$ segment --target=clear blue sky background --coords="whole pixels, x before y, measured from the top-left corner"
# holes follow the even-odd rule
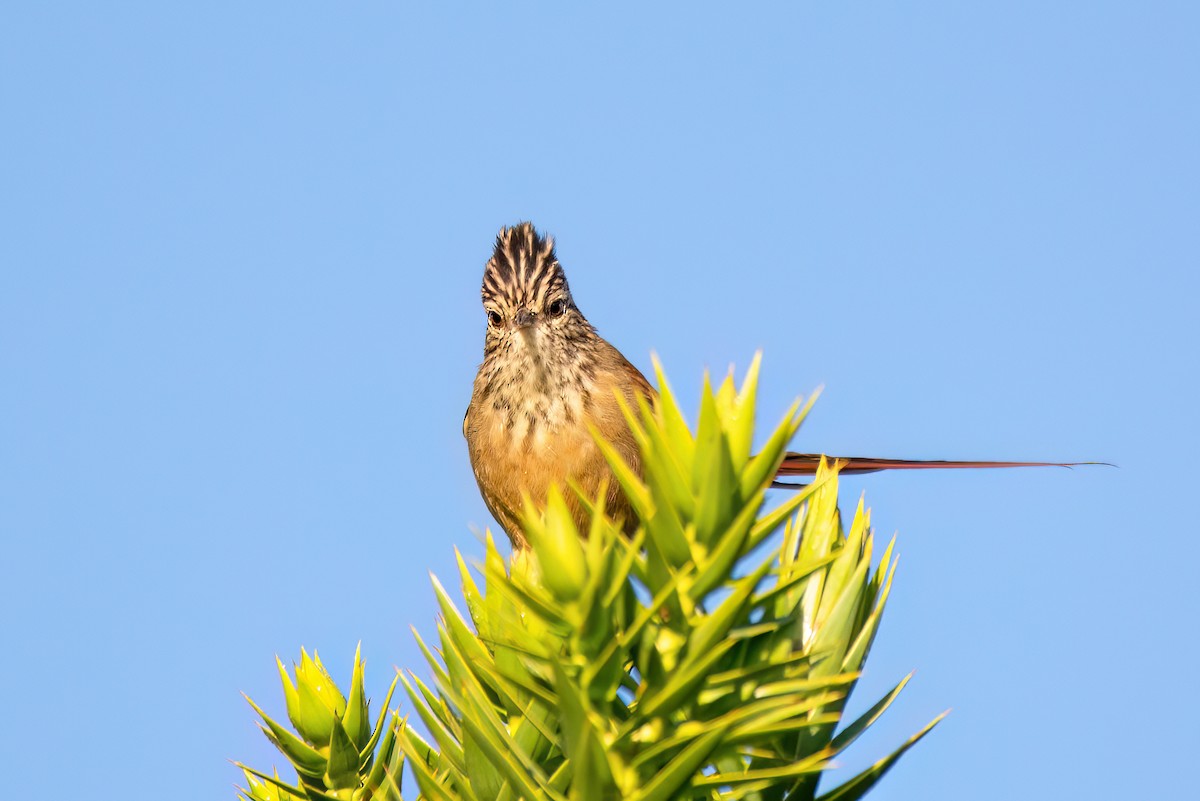
[[[265,767],[277,761],[238,691],[283,712],[272,656],[315,647],[342,681],[360,639],[377,701],[395,665],[422,668],[407,627],[434,630],[428,570],[453,580],[453,545],[480,554],[473,528],[488,525],[459,429],[482,346],[481,269],[500,226],[528,218],[555,235],[578,302],[595,324],[641,368],[657,350],[682,394],[695,399],[701,373],[766,353],[762,411],[773,422],[794,396],[827,386],[796,447],[854,454],[937,458],[1104,459],[1121,468],[878,476],[844,482],[847,504],[865,489],[880,534],[900,533],[901,571],[858,703],[916,668],[912,689],[845,765],[864,766],[948,706],[954,714],[883,783],[876,799],[1181,798],[1195,791],[1197,631],[1197,222],[1200,218],[1200,13],[1192,2],[790,3],[736,11],[728,4],[609,4],[588,11],[545,4],[441,4],[121,3],[5,5],[0,15],[0,648],[6,798],[232,799],[235,757]]]

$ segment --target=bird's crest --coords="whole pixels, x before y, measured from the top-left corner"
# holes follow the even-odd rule
[[[532,223],[524,222],[503,229],[497,236],[493,254],[485,266],[482,288],[482,298],[485,303],[490,301],[516,307],[524,305],[540,305],[540,301],[553,293],[569,292],[564,271],[557,260],[553,237],[540,235]]]

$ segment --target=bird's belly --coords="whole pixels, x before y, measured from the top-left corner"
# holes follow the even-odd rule
[[[518,530],[526,495],[538,507],[543,506],[552,485],[559,486],[572,510],[577,524],[586,531],[587,522],[584,508],[569,485],[574,482],[590,499],[596,497],[603,482],[615,483],[604,459],[590,433],[584,425],[545,426],[539,431],[518,431],[501,423],[478,431],[471,448],[471,459],[481,491],[492,513],[511,536]]]
[[[483,446],[487,452],[480,452],[487,476],[487,482],[503,495],[519,504],[521,492],[527,492],[537,503],[543,501],[552,483],[564,488],[568,479],[580,479],[602,459],[596,446],[589,433],[581,427],[542,431],[533,436],[513,436],[503,431],[495,431]]]

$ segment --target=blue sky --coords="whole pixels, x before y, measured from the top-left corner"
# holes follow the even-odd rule
[[[482,348],[481,269],[499,227],[526,218],[554,234],[580,308],[644,370],[655,350],[683,395],[694,399],[705,366],[721,371],[765,350],[762,411],[772,423],[796,395],[826,386],[798,449],[913,458],[1102,459],[1120,468],[873,476],[844,481],[845,504],[865,491],[879,534],[899,533],[900,571],[859,703],[915,668],[915,682],[845,768],[864,766],[949,706],[953,715],[891,774],[873,798],[1182,797],[1196,746],[1197,420],[1200,13],[1188,3],[772,3],[736,12],[727,3],[658,10],[631,3],[584,9],[529,3],[406,9],[399,4],[8,4],[0,12],[0,615],[0,681],[9,689],[0,749],[9,759],[5,797],[45,797],[48,785],[98,799],[233,798],[232,757],[265,767],[278,762],[238,692],[283,711],[272,659],[316,647],[341,681],[360,639],[377,700],[396,665],[421,669],[408,626],[434,631],[429,571],[453,580],[453,545],[479,555],[475,531],[487,523],[459,429]]]

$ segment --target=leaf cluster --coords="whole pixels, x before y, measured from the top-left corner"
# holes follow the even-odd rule
[[[397,770],[406,760],[422,797],[439,801],[555,801],[727,799],[758,801],[839,801],[861,797],[937,720],[873,766],[818,796],[818,781],[831,762],[880,716],[908,681],[907,677],[856,720],[842,718],[879,625],[896,566],[891,542],[873,570],[874,539],[861,501],[846,531],[838,508],[837,465],[822,465],[813,483],[766,510],[766,491],[810,405],[794,404],[757,453],[751,453],[759,362],[756,357],[740,389],[728,378],[715,390],[705,381],[696,428],[689,427],[657,363],[660,398],[623,411],[641,450],[641,471],[635,470],[606,442],[596,439],[640,523],[630,538],[597,500],[568,487],[526,502],[525,529],[529,546],[506,562],[488,536],[485,557],[475,572],[458,556],[465,615],[436,577],[433,583],[442,613],[434,646],[417,637],[433,675],[428,683],[413,671],[399,677],[424,734],[411,721],[387,727],[383,760]],[[331,797],[307,782],[323,768],[311,754],[299,752],[311,761],[298,789],[313,797]],[[579,531],[565,493],[576,493],[588,510],[586,530]],[[362,770],[361,795],[333,795],[369,799],[382,783]],[[295,764],[293,745],[268,722],[267,733]],[[328,777],[338,735],[335,724],[324,757]],[[389,788],[399,786],[393,771],[384,770]],[[325,723],[310,734],[324,743]],[[255,773],[257,779],[282,788],[276,779]]]

